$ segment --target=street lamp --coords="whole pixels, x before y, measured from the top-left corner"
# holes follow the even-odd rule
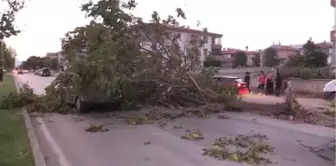
[[[330,3],[333,8],[334,8],[335,12],[334,19],[334,24],[332,32],[331,30],[330,33],[330,39],[332,43],[332,51],[331,62],[331,66],[333,73],[336,73],[336,0],[330,0]]]
[[[4,45],[3,41],[0,41],[1,45],[1,66],[2,64],[1,68],[3,71],[4,67]]]

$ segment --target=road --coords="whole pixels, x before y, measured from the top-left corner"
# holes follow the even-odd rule
[[[332,140],[335,134],[334,130],[329,128],[304,124],[293,124],[278,120],[242,113],[226,113],[230,118],[225,120],[214,117],[210,117],[205,119],[189,118],[182,118],[170,123],[165,127],[153,125],[129,126],[122,122],[110,117],[111,113],[76,115],[61,115],[55,114],[42,117],[32,117],[38,139],[48,166],[156,166],[160,165],[165,166],[237,166],[244,165],[226,161],[218,161],[212,158],[206,156],[202,156],[202,149],[210,146],[214,139],[221,136],[234,136],[240,134],[262,133],[268,136],[270,144],[275,147],[275,150],[269,158],[275,162],[269,165],[278,166],[333,166],[335,161],[328,161],[311,152],[305,147],[298,145],[297,141],[300,140],[306,144],[312,146],[319,146]],[[37,94],[43,94],[43,89],[52,81],[53,77],[41,77],[29,74],[25,74],[16,76],[19,81],[29,84]],[[185,133],[185,129],[198,129],[202,132],[205,139],[201,141],[194,141],[182,140],[180,137]],[[88,125],[91,124],[102,124],[110,130],[106,132],[89,133],[84,130]],[[334,159],[335,152],[331,151],[327,151],[319,154]],[[184,129],[173,129],[171,125],[178,125],[183,127]],[[144,144],[149,141],[151,144]]]

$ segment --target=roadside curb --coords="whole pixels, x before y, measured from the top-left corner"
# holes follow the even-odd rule
[[[34,159],[35,166],[47,166],[45,161],[44,156],[40,148],[35,131],[32,124],[30,117],[26,109],[24,108],[23,107],[22,112],[24,117],[25,125],[27,130],[29,141],[30,139],[30,144],[32,151]],[[12,75],[14,80],[17,91],[20,91],[20,86],[22,86],[22,84],[15,75]]]

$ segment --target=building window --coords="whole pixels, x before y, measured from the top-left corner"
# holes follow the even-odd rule
[[[208,49],[204,49],[204,56],[208,56]]]
[[[157,50],[157,44],[153,42],[152,44],[151,42],[151,49],[153,50]]]
[[[176,33],[175,37],[177,38],[175,39],[181,39],[181,33]]]
[[[203,39],[204,43],[208,43],[208,36],[204,36]]]

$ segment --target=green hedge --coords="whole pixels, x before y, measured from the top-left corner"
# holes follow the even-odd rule
[[[332,72],[329,67],[321,68],[316,68],[298,67],[285,67],[278,70],[280,71],[280,72],[283,77],[286,78],[290,77],[306,79],[330,79],[335,78],[335,73]]]
[[[204,62],[204,67],[221,67],[222,63],[221,61],[215,60],[207,60],[205,61]]]

